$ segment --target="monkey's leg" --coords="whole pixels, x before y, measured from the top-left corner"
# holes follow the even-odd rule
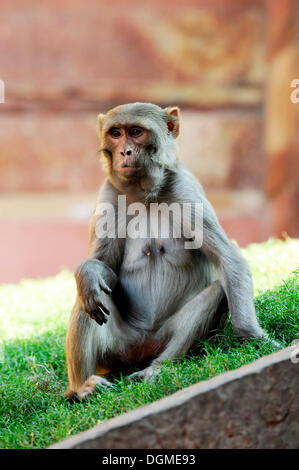
[[[212,330],[222,325],[226,319],[228,313],[226,297],[218,279],[192,299],[166,321],[157,334],[158,339],[169,339],[165,349],[147,368],[139,372],[132,374],[129,378],[139,377],[148,380],[158,373],[159,366],[164,361],[168,359],[179,359],[185,354],[192,345],[196,338],[206,338]]]
[[[73,401],[77,399],[83,399],[88,395],[94,392],[97,386],[113,386],[110,382],[103,377],[95,375],[97,367],[99,364],[99,351],[102,331],[100,326],[85,313],[82,309],[78,299],[72,311],[66,338],[66,355],[68,372],[69,386],[66,394],[69,400]],[[101,368],[105,369],[105,364],[101,364]]]

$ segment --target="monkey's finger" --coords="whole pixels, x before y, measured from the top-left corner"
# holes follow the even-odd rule
[[[109,310],[107,314],[106,312],[105,310],[108,310],[106,308],[104,309],[102,305],[101,306],[99,305],[97,306],[100,311],[101,312],[103,316],[103,320],[106,324],[107,320],[107,317],[106,319],[105,314],[108,315],[109,315]]]
[[[125,381],[127,382],[125,383],[130,383],[140,381],[141,379],[140,373],[138,372],[136,372],[126,377]]]
[[[101,387],[116,388],[116,386],[103,377],[101,375],[99,378],[99,383],[95,386],[100,389]]]
[[[104,312],[102,311],[99,312],[97,309],[97,308],[93,309],[88,311],[89,316],[101,326],[102,326],[102,324],[107,322],[107,318],[104,316]]]
[[[97,310],[97,293],[93,293],[93,291],[86,300],[86,310],[89,312],[87,313],[94,312]]]
[[[103,320],[95,315],[93,313],[89,312],[90,319],[91,317],[92,319],[93,320],[101,326],[102,326],[103,322]]]
[[[95,322],[101,326],[104,324],[102,323],[105,323],[103,319],[104,318],[100,318],[96,316],[94,316],[94,320],[97,321]]]
[[[112,290],[106,283],[103,279],[101,279],[100,286],[103,291],[108,295],[110,295],[112,292]]]
[[[108,309],[102,302],[99,296],[98,296],[94,298],[94,301],[98,309],[99,307],[103,313],[107,315],[110,315],[110,313]]]

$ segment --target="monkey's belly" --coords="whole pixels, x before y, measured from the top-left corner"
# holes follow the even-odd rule
[[[198,271],[200,263],[196,255],[189,250],[184,250],[182,242],[177,240],[168,240],[162,244],[156,240],[150,240],[143,244],[135,240],[134,251],[131,246],[128,252],[128,256],[124,258],[123,264],[119,276],[120,286],[117,305],[121,313],[128,316],[129,321],[136,327],[148,330],[154,329],[161,319],[167,317],[176,311],[201,290],[201,283]]]
[[[126,353],[126,359],[130,361],[131,363],[135,362],[136,363],[140,361],[151,357],[155,357],[160,354],[163,350],[165,345],[162,340],[148,339],[143,344],[137,345],[133,345],[129,346],[128,350]]]

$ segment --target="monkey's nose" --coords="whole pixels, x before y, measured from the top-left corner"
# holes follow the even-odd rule
[[[126,156],[124,155],[129,156],[132,154],[132,150],[129,150],[125,152],[120,152],[122,156]]]

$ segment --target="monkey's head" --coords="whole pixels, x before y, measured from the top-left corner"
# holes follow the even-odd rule
[[[120,189],[130,186],[139,186],[145,193],[162,184],[166,169],[174,168],[176,160],[176,138],[179,134],[179,107],[170,107],[163,109],[156,105],[149,103],[137,103],[116,106],[105,115],[99,113],[98,120],[98,132],[100,140],[100,150],[104,157],[106,169],[111,182]]]

